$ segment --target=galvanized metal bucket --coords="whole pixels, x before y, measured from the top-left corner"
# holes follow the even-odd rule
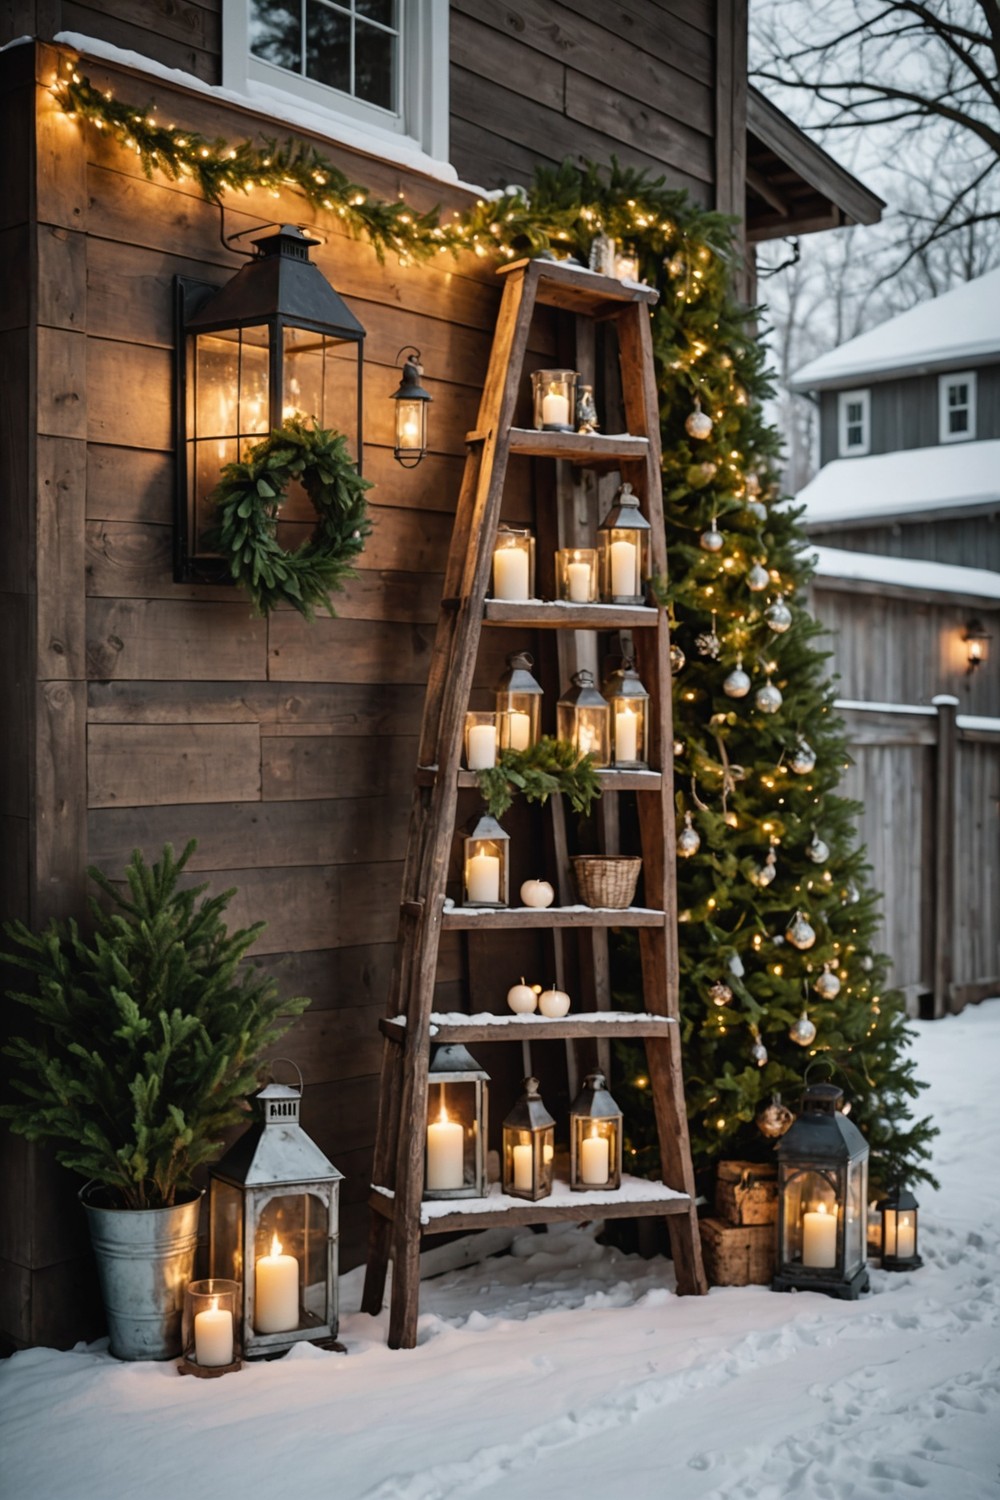
[[[182,1347],[181,1321],[185,1287],[193,1278],[201,1193],[168,1209],[132,1210],[107,1206],[98,1200],[107,1191],[90,1182],[78,1194],[87,1215],[110,1336],[110,1353],[121,1360],[166,1360],[180,1355]]]

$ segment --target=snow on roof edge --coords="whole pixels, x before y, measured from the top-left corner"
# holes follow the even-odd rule
[[[933,592],[1000,602],[1000,574],[987,570],[915,559],[815,546],[810,549],[816,561],[816,579],[831,578],[880,583],[921,593]]]

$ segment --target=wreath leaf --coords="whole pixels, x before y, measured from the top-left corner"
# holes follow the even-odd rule
[[[498,819],[509,809],[517,792],[523,794],[528,801],[543,804],[556,792],[567,796],[574,811],[585,814],[589,813],[592,803],[602,795],[592,756],[579,754],[574,744],[544,735],[536,744],[523,751],[503,750],[496,766],[477,772],[478,785],[490,815]]]

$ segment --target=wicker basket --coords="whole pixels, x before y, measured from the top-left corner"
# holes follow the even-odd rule
[[[581,902],[592,908],[626,909],[632,904],[642,863],[641,856],[573,856],[572,862]]]

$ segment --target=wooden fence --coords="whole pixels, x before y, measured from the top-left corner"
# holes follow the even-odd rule
[[[958,714],[958,699],[942,695],[925,707],[843,700],[836,704],[845,724],[853,764],[844,777],[842,792],[865,805],[857,828],[873,869],[872,882],[883,894],[882,927],[877,944],[892,958],[892,982],[905,992],[910,1013],[938,1017],[1000,991],[1000,721]]]

